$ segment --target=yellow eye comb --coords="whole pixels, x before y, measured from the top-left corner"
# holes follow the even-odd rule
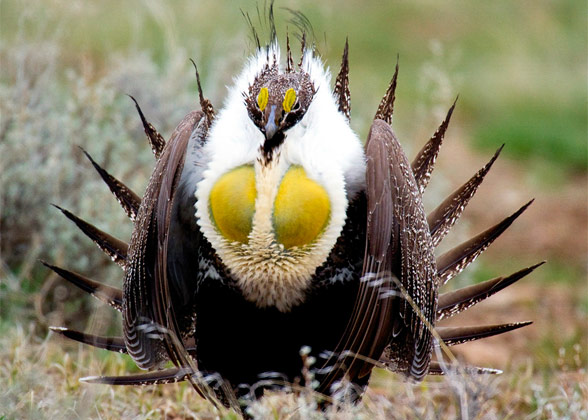
[[[266,87],[262,87],[258,95],[257,99],[257,103],[258,105],[260,110],[263,111],[267,105],[269,96],[268,88]]]
[[[295,89],[291,88],[286,91],[283,102],[282,107],[283,105],[283,110],[287,113],[289,113],[294,105],[296,101],[296,94]]]

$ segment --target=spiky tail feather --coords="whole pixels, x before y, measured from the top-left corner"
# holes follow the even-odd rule
[[[135,221],[141,202],[141,198],[128,187],[120,181],[111,175],[104,169],[94,161],[90,154],[80,147],[82,151],[90,161],[103,180],[107,185],[116,198],[119,203],[128,216],[133,221]]]
[[[114,237],[98,228],[57,205],[53,204],[53,206],[60,210],[68,219],[75,223],[78,228],[87,236],[104,252],[115,262],[122,267],[125,267],[128,248],[128,244],[120,239]]]
[[[483,180],[501,151],[502,146],[487,164],[442,203],[429,215],[428,220],[434,245],[436,247],[457,220]],[[437,261],[440,285],[459,273],[476,258],[530,205],[532,200],[514,214],[493,227],[439,257]],[[533,271],[543,262],[519,271],[505,278],[501,277],[440,295],[437,313],[437,322],[463,311],[512,284]],[[187,379],[195,372],[186,368],[176,368],[120,377],[97,376],[82,378],[82,382],[118,385],[147,385],[179,382]],[[417,155],[411,166],[421,194],[425,190],[456,103],[454,101],[444,120],[429,141]],[[527,321],[500,325],[436,328],[437,335],[445,345],[455,345],[504,333],[531,324]],[[76,273],[42,262],[46,266],[73,284],[118,310],[122,308],[122,292],[118,289],[101,284]],[[128,245],[124,242],[105,233],[66,210],[56,206],[117,263],[124,267]],[[131,219],[136,217],[141,199],[127,187],[102,168],[84,151],[86,155]],[[127,352],[122,337],[101,337],[59,327],[50,327],[57,333],[73,340],[111,351]],[[337,93],[340,110],[349,118],[348,71],[348,48],[346,43]],[[393,112],[398,71],[397,63],[394,75],[376,114],[377,118],[391,122]],[[166,141],[146,119],[136,100],[132,97],[155,156],[159,158]],[[215,112],[208,101],[204,99],[197,74],[200,101],[210,124]],[[433,375],[444,374],[448,368],[440,361],[431,361],[428,372]],[[497,370],[480,367],[465,367],[465,371],[471,373],[501,373]],[[186,350],[191,353],[195,352],[195,347],[187,345]],[[292,58],[288,58],[290,67]]]
[[[118,312],[122,311],[122,290],[97,282],[79,274],[50,264],[41,260],[40,262],[64,279],[73,284],[77,287],[116,309]]]
[[[439,283],[444,284],[462,271],[470,264],[496,239],[531,205],[534,200],[531,200],[510,216],[506,218],[499,223],[449,251],[448,251],[437,258],[437,268]]]

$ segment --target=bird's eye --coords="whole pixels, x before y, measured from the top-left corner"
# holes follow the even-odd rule
[[[297,101],[292,109],[292,111],[296,111],[300,109],[300,103],[301,102]]]
[[[293,88],[289,88],[285,93],[283,102],[282,107],[285,112],[288,113],[291,111],[296,102],[296,93],[294,89]]]
[[[257,103],[260,110],[263,111],[267,105],[269,97],[269,92],[267,87],[262,87],[257,97]]]

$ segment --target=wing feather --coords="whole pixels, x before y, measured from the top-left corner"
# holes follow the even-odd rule
[[[433,325],[435,316],[437,296],[436,269],[433,248],[420,193],[408,161],[390,126],[384,120],[375,120],[371,128],[366,145],[366,160],[367,223],[365,255],[361,282],[354,310],[347,328],[334,354],[340,359],[321,385],[321,390],[327,390],[344,375],[353,383],[364,383],[375,363],[379,360],[387,346],[392,346],[389,354],[400,372],[414,379],[420,379],[426,374],[431,355],[432,335],[427,325]]]
[[[170,352],[169,339],[159,337],[153,338],[153,328],[164,328],[177,335],[177,327],[171,318],[168,309],[172,307],[169,297],[166,270],[161,265],[165,263],[167,247],[161,244],[167,240],[167,228],[175,191],[183,166],[189,141],[203,120],[204,114],[200,111],[194,111],[187,115],[174,132],[162,151],[140,206],[129,249],[127,272],[125,278],[123,293],[123,323],[125,342],[129,353],[140,367],[145,368],[156,367],[170,358],[174,359],[175,352]]]
[[[174,258],[169,251],[178,247],[172,242],[186,238],[171,238],[170,232],[177,218],[174,212],[178,204],[175,199],[186,199],[179,191],[187,155],[194,156],[192,152],[200,150],[205,141],[209,124],[208,116],[201,111],[194,111],[187,115],[174,132],[161,153],[141,204],[129,249],[129,263],[123,289],[123,332],[128,353],[141,368],[158,368],[168,360],[181,369],[187,369],[196,374],[185,377],[197,392],[218,407],[221,403],[214,392],[199,375],[194,352],[188,353],[187,342],[193,333],[192,307],[187,313],[180,313],[180,309],[185,309],[174,292],[174,286],[189,280],[185,278],[170,278],[168,269],[176,275],[178,273],[167,265],[169,260]],[[239,408],[228,387],[223,387],[220,395],[229,405]],[[197,265],[199,254],[189,256]],[[193,205],[193,200],[186,200],[183,205]],[[190,321],[187,325],[186,318]]]

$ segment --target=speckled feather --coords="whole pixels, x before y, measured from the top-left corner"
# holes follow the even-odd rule
[[[542,262],[519,271],[507,277],[500,277],[445,293],[439,296],[437,312],[437,322],[460,313],[466,310],[481,301],[511,285],[529,274],[545,262]]]
[[[103,180],[107,185],[129,218],[133,221],[135,221],[141,201],[141,198],[128,187],[109,173],[94,161],[94,159],[82,148],[83,152],[90,161]]]
[[[129,251],[129,262],[126,273],[123,292],[123,327],[126,345],[129,353],[140,367],[145,368],[155,367],[166,361],[170,357],[161,340],[149,338],[143,327],[152,323],[173,329],[174,325],[168,322],[166,311],[161,305],[167,305],[161,294],[163,289],[167,288],[166,279],[161,277],[161,270],[157,270],[160,249],[157,243],[157,222],[156,215],[161,204],[160,195],[164,176],[169,173],[175,173],[179,165],[183,165],[183,158],[194,126],[202,119],[203,113],[199,111],[188,114],[178,126],[162,153],[146,190],[131,239]],[[175,161],[170,161],[170,155],[177,156]]]
[[[427,219],[432,237],[433,247],[438,245],[460,217],[470,200],[476,192],[478,188],[491,168],[494,162],[498,157],[502,148],[501,146],[488,163],[481,169],[469,180],[462,186],[456,190],[447,198],[434,210],[429,214]]]
[[[533,200],[531,200],[512,215],[506,218],[501,222],[450,250],[438,257],[437,261],[438,279],[440,284],[444,284],[462,271],[470,264],[499,236],[530,206]]]
[[[340,70],[335,81],[334,94],[338,104],[338,111],[345,115],[348,121],[350,120],[351,105],[350,101],[349,78],[349,53],[348,40],[346,39]]]
[[[58,209],[70,220],[75,223],[78,228],[85,234],[104,252],[116,263],[123,268],[125,267],[127,257],[128,245],[127,243],[99,229],[93,225],[83,220],[67,210],[55,205],[54,206]]]
[[[411,165],[413,173],[421,194],[423,193],[427,186],[435,164],[444,136],[449,124],[451,116],[455,108],[457,98],[450,108],[445,119],[428,142],[423,147],[417,154]]]
[[[163,150],[165,146],[165,140],[162,135],[158,132],[152,124],[147,121],[137,101],[133,96],[129,95],[129,96],[133,101],[140,118],[143,125],[144,131],[148,139],[155,157],[159,159]]]
[[[42,264],[49,268],[61,277],[101,301],[109,305],[118,311],[122,311],[122,290],[97,282],[79,274],[50,264],[44,261],[41,261]]]
[[[391,80],[387,90],[385,94],[380,103],[376,113],[373,120],[382,120],[389,124],[392,124],[392,119],[394,108],[395,97],[395,93],[397,82],[399,68],[398,61],[397,61],[394,74]]]

